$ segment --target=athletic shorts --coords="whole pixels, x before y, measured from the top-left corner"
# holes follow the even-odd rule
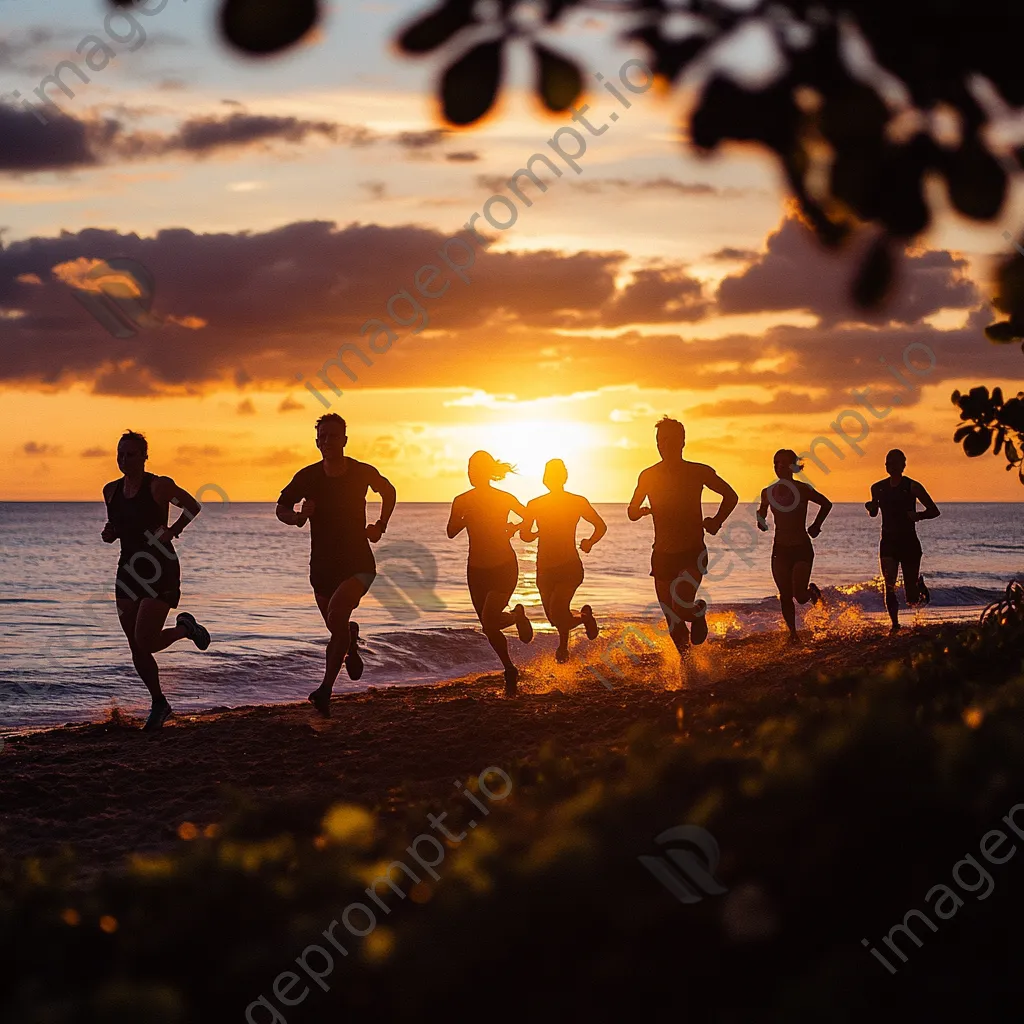
[[[681,576],[684,572],[689,572],[696,580],[706,574],[707,566],[707,547],[703,546],[686,552],[676,553],[660,553],[656,551],[652,551],[650,575],[658,581],[672,581]]]
[[[159,572],[154,576],[153,566],[147,561],[138,562],[132,571],[127,565],[119,565],[115,578],[114,596],[118,600],[126,600],[135,603],[145,599],[155,599],[165,603],[171,608],[176,608],[181,600],[180,564],[177,560],[159,559]]]
[[[488,593],[495,592],[506,597],[506,602],[515,590],[518,583],[519,570],[517,560],[513,559],[496,566],[483,568],[467,565],[467,579],[475,611],[479,617],[482,613],[483,604]]]
[[[582,584],[584,577],[584,568],[581,560],[577,559],[556,566],[537,568],[537,585],[538,589],[550,590],[556,587],[576,589]]]
[[[812,543],[809,538],[806,542],[793,545],[774,545],[771,556],[772,568],[774,572],[788,578],[797,564],[803,562],[813,565],[814,552]]]
[[[358,579],[368,591],[376,576],[376,566],[371,554],[371,558],[322,566],[311,566],[309,580],[315,594],[332,595],[341,583],[352,578]]]
[[[906,561],[912,562],[916,559],[919,563],[922,556],[922,549],[919,538],[915,534],[908,537],[882,537],[879,546],[879,557],[894,559],[902,563]]]

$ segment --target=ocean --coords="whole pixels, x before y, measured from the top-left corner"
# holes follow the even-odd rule
[[[48,503],[0,503],[0,733],[103,718],[113,703],[135,714],[148,709],[148,694],[134,673],[112,601],[117,548],[99,540],[105,517],[102,503]],[[307,581],[309,533],[277,522],[272,504],[208,502],[177,545],[183,572],[182,610],[190,611],[211,630],[213,645],[203,653],[184,640],[157,655],[166,694],[177,712],[301,700],[319,683],[326,634]],[[479,632],[465,584],[466,537],[446,538],[447,504],[401,504],[376,552],[379,576],[355,616],[366,639],[366,672],[358,684],[341,674],[335,693],[372,686],[429,682],[478,671],[495,671],[499,664]],[[925,552],[922,568],[933,596],[929,608],[900,615],[905,623],[974,617],[1024,571],[1024,528],[1019,504],[946,503],[939,519],[918,524]],[[754,529],[754,504],[741,504],[719,536],[706,538],[712,557],[722,552],[700,594],[710,602],[712,638],[781,628],[769,561],[772,537]],[[586,578],[574,606],[590,602],[600,623],[610,628],[629,620],[660,620],[650,576],[651,519],[629,523],[625,505],[597,505],[610,530],[585,560]],[[885,623],[877,566],[878,519],[872,520],[860,504],[837,504],[818,539],[813,575],[831,608],[842,607],[866,622]],[[531,647],[511,643],[516,662],[551,656],[554,646],[534,584],[536,547],[515,539],[521,575],[513,603],[523,602],[541,635]],[[574,650],[586,657],[586,641],[574,637]],[[580,538],[591,528],[581,523]]]

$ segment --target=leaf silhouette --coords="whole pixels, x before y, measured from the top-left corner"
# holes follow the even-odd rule
[[[970,457],[978,457],[984,454],[988,449],[991,443],[992,437],[992,433],[990,429],[985,427],[977,427],[963,439],[963,446],[966,454]]]
[[[533,48],[537,63],[537,91],[547,108],[554,112],[564,111],[574,104],[582,92],[583,87],[582,76],[577,66],[571,61],[538,43],[534,43]]]
[[[450,0],[441,7],[415,22],[403,31],[398,38],[398,47],[407,54],[422,54],[427,53],[441,46],[463,28],[472,23],[472,3],[465,0]]]
[[[1011,321],[1007,320],[994,323],[985,328],[985,335],[992,341],[996,343],[1010,343],[1022,336],[1015,330]]]
[[[290,0],[286,3],[273,0],[227,0],[221,11],[221,30],[227,40],[238,49],[250,54],[268,55],[290,47],[304,37],[319,20],[320,10],[318,0]]]
[[[445,119],[456,125],[468,125],[478,120],[486,114],[494,104],[503,74],[503,39],[477,45],[447,69],[441,81],[441,97]]]
[[[882,304],[890,291],[894,280],[894,266],[888,238],[883,236],[873,242],[859,269],[852,288],[852,296],[856,304],[863,309],[874,309]]]

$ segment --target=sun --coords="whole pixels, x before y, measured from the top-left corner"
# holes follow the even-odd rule
[[[544,467],[549,459],[560,458],[566,463],[570,476],[570,490],[573,481],[592,476],[592,470],[599,459],[602,442],[596,429],[591,425],[564,419],[511,419],[507,421],[475,427],[473,431],[474,445],[487,451],[499,460],[511,463],[516,467],[516,474],[505,479],[500,486],[516,494],[522,500],[544,492],[542,480]]]

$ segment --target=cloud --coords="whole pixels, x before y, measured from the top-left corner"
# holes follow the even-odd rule
[[[41,456],[55,456],[60,454],[62,450],[61,446],[47,443],[40,443],[33,441],[29,441],[23,445],[22,449],[25,454],[32,457]]]
[[[1017,375],[1020,351],[986,342],[982,331],[989,315],[977,310],[959,330],[939,330],[925,323],[782,325],[755,334],[738,332],[711,339],[687,337],[685,326],[712,317],[717,310],[705,286],[678,263],[663,262],[629,271],[625,252],[500,252],[481,247],[473,253],[467,284],[445,268],[438,251],[447,236],[422,226],[338,225],[317,221],[293,223],[270,231],[202,234],[178,227],[146,237],[98,229],[13,241],[0,254],[0,382],[56,388],[91,382],[94,393],[131,396],[191,394],[237,385],[236,368],[245,365],[247,388],[288,392],[307,379],[333,400],[322,372],[339,388],[441,387],[528,399],[556,393],[628,386],[710,393],[722,385],[755,387],[799,395],[828,396],[849,405],[849,389],[870,386],[884,399],[902,390],[886,365],[900,367],[906,346],[930,345],[937,363],[926,384]],[[156,281],[153,313],[163,326],[143,329],[134,339],[116,339],[92,319],[50,273],[54,266],[114,253],[142,262]],[[431,262],[442,269],[427,285],[444,293],[430,300],[417,295],[415,275]],[[193,332],[169,324],[168,312],[199,319],[208,326]],[[923,268],[955,265],[948,253],[922,253],[917,262]],[[758,416],[783,410],[779,407],[732,406],[730,414]],[[337,365],[338,346],[349,346],[344,363],[359,379],[353,383]],[[667,325],[656,333],[630,329],[639,323]],[[310,412],[320,408],[314,398],[298,393]],[[26,284],[25,275],[35,275],[43,284]]]
[[[738,261],[749,262],[757,259],[759,255],[757,251],[732,247],[725,247],[708,256],[709,259],[719,261]]]
[[[224,453],[222,449],[213,445],[184,445],[177,448],[178,461],[189,464],[204,460],[220,458]]]
[[[476,162],[481,159],[480,155],[475,151],[456,151],[445,154],[445,159],[450,162],[461,162],[465,163],[472,162]]]
[[[303,404],[295,400],[291,396],[287,396],[280,404],[278,408],[278,412],[283,413],[294,411],[302,411],[306,408]]]
[[[21,108],[0,104],[0,171],[17,173],[62,170],[96,165],[99,161],[92,148],[90,137],[91,131],[88,125],[71,117],[47,114],[48,125],[40,122],[34,114]]]
[[[704,182],[682,182],[664,176],[655,178],[643,179],[610,178],[585,180],[574,183],[574,187],[580,191],[595,194],[617,191],[632,193],[657,192],[668,192],[683,196],[693,196],[709,198],[735,198],[748,194],[754,190],[719,186]]]
[[[247,398],[239,402],[236,411],[238,415],[256,415],[256,409],[252,400]]]
[[[80,457],[89,459],[98,458],[110,458],[114,457],[114,453],[99,447],[91,447],[84,450],[80,453]]]
[[[982,300],[973,281],[968,276],[967,261],[944,250],[909,253],[903,260],[895,298],[875,315],[851,309],[850,288],[868,239],[864,237],[851,249],[838,254],[825,250],[799,218],[790,214],[767,240],[767,249],[743,270],[722,280],[717,295],[720,312],[733,314],[802,310],[818,316],[823,323],[834,324],[846,322],[914,324],[943,309],[973,309]]]
[[[832,390],[825,394],[816,396],[787,390],[779,390],[764,402],[747,399],[731,399],[694,406],[687,410],[687,415],[711,417],[742,416],[760,416],[772,414],[796,415],[829,411],[844,403],[849,403],[849,395],[841,390]]]

